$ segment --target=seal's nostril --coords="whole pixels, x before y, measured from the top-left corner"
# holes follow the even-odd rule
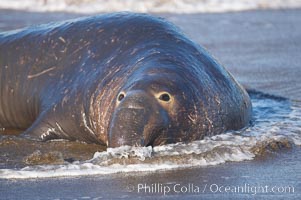
[[[159,99],[166,102],[170,101],[170,95],[166,93],[164,93],[160,95]]]

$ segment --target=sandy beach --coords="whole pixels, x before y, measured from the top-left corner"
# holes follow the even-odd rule
[[[135,198],[144,199],[301,199],[301,146],[293,146],[288,149],[284,148],[274,152],[265,154],[250,161],[236,162],[230,162],[218,165],[186,169],[146,173],[103,175],[97,176],[17,180],[0,180],[0,199],[131,199]],[[299,105],[301,101],[301,13],[301,9],[290,9],[286,10],[259,10],[229,13],[201,14],[156,14],[173,22],[178,26],[195,41],[203,45],[221,63],[247,88],[255,89],[267,93],[287,98]],[[79,14],[57,13],[34,13],[22,11],[0,10],[0,31],[10,30],[36,24],[67,19],[83,16]],[[140,184],[150,187],[150,190],[139,189]],[[234,192],[238,187],[243,187],[244,191]],[[170,188],[170,192],[164,192],[163,188]],[[260,190],[267,187],[267,190]],[[286,190],[290,186],[290,191]],[[230,189],[226,189],[227,185]]]
[[[251,161],[227,163],[220,165],[189,169],[169,171],[165,172],[147,173],[121,174],[94,176],[66,178],[29,179],[25,180],[0,180],[0,189],[1,195],[0,199],[104,199],[298,199],[301,197],[300,190],[301,184],[300,180],[301,176],[300,169],[301,152],[300,149],[288,150],[284,152],[279,152]],[[273,193],[271,190],[274,186],[282,191],[284,187],[294,187],[294,192],[277,192]],[[242,187],[247,189],[240,192],[230,191],[226,192],[222,187]],[[153,184],[153,190],[138,190],[140,184],[152,187]],[[170,186],[170,191],[164,194],[164,190],[156,189],[160,184],[166,188]],[[257,189],[255,187],[267,187],[268,191]],[[188,191],[189,187],[199,187],[199,189]],[[221,190],[217,190],[218,186]]]

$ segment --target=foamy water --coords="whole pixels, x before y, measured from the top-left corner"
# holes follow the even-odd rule
[[[20,169],[0,169],[0,178],[29,178],[46,177],[75,176],[118,173],[137,172],[147,172],[214,165],[220,164],[231,161],[237,162],[247,160],[251,160],[267,151],[273,152],[277,150],[281,151],[282,148],[300,148],[301,144],[301,107],[300,102],[292,102],[288,100],[259,93],[252,93],[251,96],[253,105],[254,117],[254,122],[252,126],[246,129],[205,138],[204,140],[196,141],[186,144],[180,143],[154,147],[135,147],[125,146],[117,148],[109,148],[103,152],[96,152],[93,157],[89,160],[81,162],[77,161],[60,165],[46,165],[30,166]]]
[[[75,0],[0,0],[0,8],[9,9],[13,9],[33,11],[42,11],[40,12],[51,11],[71,12],[84,13],[110,12],[123,11],[146,12],[192,13],[205,12],[216,12],[237,11],[255,9],[265,9],[294,8],[301,7],[301,0],[224,0],[149,0]]]

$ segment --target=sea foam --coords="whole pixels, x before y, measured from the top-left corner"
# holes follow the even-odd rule
[[[111,1],[103,0],[39,0],[0,0],[0,8],[5,9],[12,9],[33,11],[46,12],[52,12],[56,11],[63,12],[90,13],[100,13],[123,11],[167,13],[187,13],[210,12],[220,12],[237,11],[255,9],[272,9],[295,8],[301,8],[301,0],[276,0],[272,1],[268,0],[212,0],[208,1],[204,0],[171,0],[167,1],[163,0],[109,0]]]

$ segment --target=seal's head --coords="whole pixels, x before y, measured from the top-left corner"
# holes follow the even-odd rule
[[[123,39],[127,41],[124,49],[119,50],[118,58],[111,69],[111,72],[117,72],[111,84],[111,91],[105,102],[110,101],[107,128],[107,136],[106,140],[109,147],[116,147],[124,145],[151,146],[180,142],[186,142],[201,139],[205,136],[222,133],[227,130],[237,130],[247,125],[251,117],[251,104],[247,93],[222,66],[217,63],[204,49],[190,40],[174,26],[163,20],[145,16],[131,19],[131,25],[136,28],[129,29],[135,33],[127,34]],[[115,100],[111,99],[114,94]]]
[[[110,125],[109,132],[109,147],[115,147],[123,145],[138,146],[152,146],[189,140],[193,137],[194,121],[196,103],[192,88],[182,75],[180,71],[159,67],[161,68],[153,68],[135,73],[135,78],[131,78],[132,81],[126,84],[120,91],[116,98],[116,105]]]

